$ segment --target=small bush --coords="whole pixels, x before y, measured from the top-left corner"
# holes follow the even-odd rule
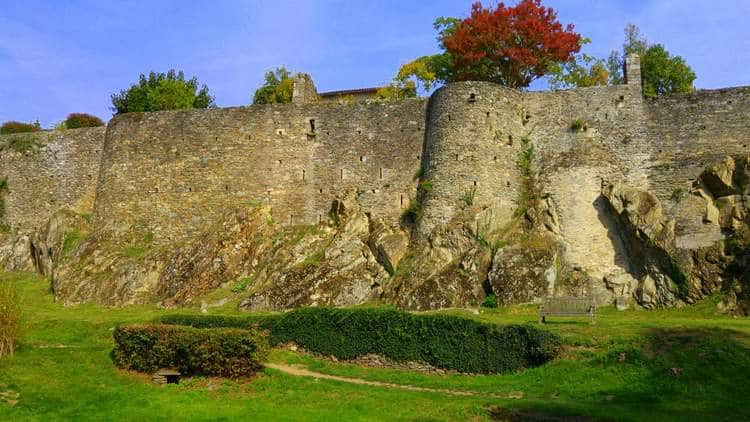
[[[13,355],[16,341],[20,332],[21,324],[20,325],[21,312],[20,295],[13,285],[7,281],[0,281],[0,357],[7,355]]]
[[[466,189],[462,195],[461,199],[464,205],[468,207],[473,205],[476,194],[476,189],[477,188],[473,187],[469,189]]]
[[[232,292],[236,293],[240,293],[246,290],[248,286],[252,283],[253,280],[252,277],[244,277],[235,283],[235,284],[231,289]]]
[[[413,225],[417,223],[421,220],[422,214],[422,208],[421,201],[416,198],[410,198],[408,206],[404,210],[401,215],[401,222],[406,225]]]
[[[685,196],[685,192],[682,187],[678,187],[673,190],[671,197],[671,199],[675,201],[676,202],[680,202],[683,198]]]
[[[577,132],[584,131],[587,129],[587,124],[584,120],[580,119],[577,119],[572,122],[570,126],[570,130],[573,132]]]
[[[33,123],[24,123],[16,121],[7,121],[0,126],[0,134],[10,134],[21,133],[36,132],[41,130],[41,127],[38,121]]]
[[[414,361],[424,362],[436,367],[470,373],[505,373],[544,363],[555,356],[560,346],[560,338],[554,334],[529,326],[512,325],[502,326],[482,323],[454,316],[437,314],[417,315],[391,309],[373,308],[342,309],[330,308],[303,308],[279,315],[264,316],[232,317],[175,315],[162,317],[159,321],[168,324],[182,324],[205,328],[214,327],[226,327],[245,328],[255,324],[270,331],[270,344],[275,345],[293,341],[310,351],[333,356],[340,359],[350,359],[370,353],[377,353],[399,362]]]
[[[67,116],[65,123],[65,128],[70,129],[104,126],[104,122],[97,117],[89,114],[83,113],[72,113]]]
[[[177,368],[181,373],[189,375],[195,374],[233,377],[249,375],[261,369],[269,351],[268,338],[267,333],[256,329],[223,329],[205,330],[189,327],[173,325],[131,325],[117,327],[113,334],[115,345],[111,358],[118,367],[150,373],[162,368]]]
[[[481,306],[483,307],[490,308],[497,308],[497,299],[495,293],[490,293],[492,294],[487,295],[484,300]]]

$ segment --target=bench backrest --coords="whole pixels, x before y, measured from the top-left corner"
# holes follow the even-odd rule
[[[554,313],[558,312],[573,313],[579,313],[584,314],[590,312],[594,306],[594,301],[590,298],[557,297],[550,298],[544,298],[542,307],[545,312]]]

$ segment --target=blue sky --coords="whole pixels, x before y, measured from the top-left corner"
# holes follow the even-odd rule
[[[320,91],[382,85],[388,82],[400,65],[420,55],[438,52],[432,22],[436,16],[467,16],[471,1],[450,0],[338,0],[172,1],[0,0],[0,121],[39,119],[46,128],[73,112],[88,112],[109,120],[110,95],[136,81],[140,73],[181,69],[208,85],[219,106],[250,104],[252,92],[262,83],[263,72],[282,63],[290,69],[310,73]],[[586,52],[603,57],[622,44],[624,26],[630,22],[637,24],[650,41],[662,43],[674,54],[682,55],[697,73],[696,87],[703,88],[750,85],[750,30],[746,20],[750,13],[750,0],[544,0],[544,4],[556,9],[562,23],[574,23],[577,31],[593,40]]]

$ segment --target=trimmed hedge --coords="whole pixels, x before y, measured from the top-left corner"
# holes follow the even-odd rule
[[[115,345],[111,358],[118,367],[150,373],[162,368],[177,368],[182,374],[198,374],[235,377],[251,374],[261,369],[270,349],[267,333],[256,329],[226,329],[204,330],[184,326],[156,324],[158,325],[129,325],[116,327],[113,334]]]
[[[160,323],[187,325],[199,328],[234,327],[243,328],[255,325],[270,331],[270,344],[275,345],[292,341],[308,350],[342,359],[350,359],[369,353],[378,353],[398,362],[421,361],[440,368],[472,373],[505,373],[543,364],[556,356],[561,342],[557,335],[526,325],[497,326],[450,315],[432,314],[417,315],[392,309],[373,308],[342,309],[313,307],[295,310],[284,314],[265,316],[231,317],[192,315],[171,315],[160,318]]]
[[[86,113],[70,113],[64,122],[67,129],[71,129],[91,127],[95,127],[104,126],[104,122],[97,117]]]

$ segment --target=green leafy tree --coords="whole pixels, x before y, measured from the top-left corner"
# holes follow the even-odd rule
[[[608,84],[609,74],[607,63],[603,60],[580,52],[568,61],[560,63],[555,63],[550,65],[548,80],[550,88],[554,90],[583,87],[598,86]],[[581,39],[581,46],[592,42],[587,38]]]
[[[145,112],[165,110],[194,108],[203,109],[215,106],[214,99],[210,94],[207,85],[200,86],[196,77],[186,80],[182,71],[170,70],[166,73],[150,72],[148,76],[141,74],[138,83],[134,84],[129,88],[111,96],[113,106],[111,108],[116,115],[131,112]]]
[[[651,97],[676,93],[689,92],[693,89],[693,83],[696,78],[695,73],[681,56],[672,56],[662,44],[650,44],[647,39],[643,36],[637,26],[630,24],[625,27],[626,42],[623,44],[622,53],[613,50],[607,61],[607,65],[609,72],[609,83],[614,84],[624,83],[624,77],[622,71],[624,64],[624,57],[632,53],[639,54],[641,61],[641,73],[644,95]]]
[[[641,69],[643,81],[643,91],[644,95],[653,97],[654,96],[688,92],[693,91],[693,83],[696,78],[695,74],[681,56],[671,56],[661,44],[656,44],[649,47],[641,58]]]
[[[264,84],[256,90],[253,96],[253,104],[288,103],[292,101],[292,97],[294,84],[292,75],[283,65],[273,70],[266,72],[264,76]]]

